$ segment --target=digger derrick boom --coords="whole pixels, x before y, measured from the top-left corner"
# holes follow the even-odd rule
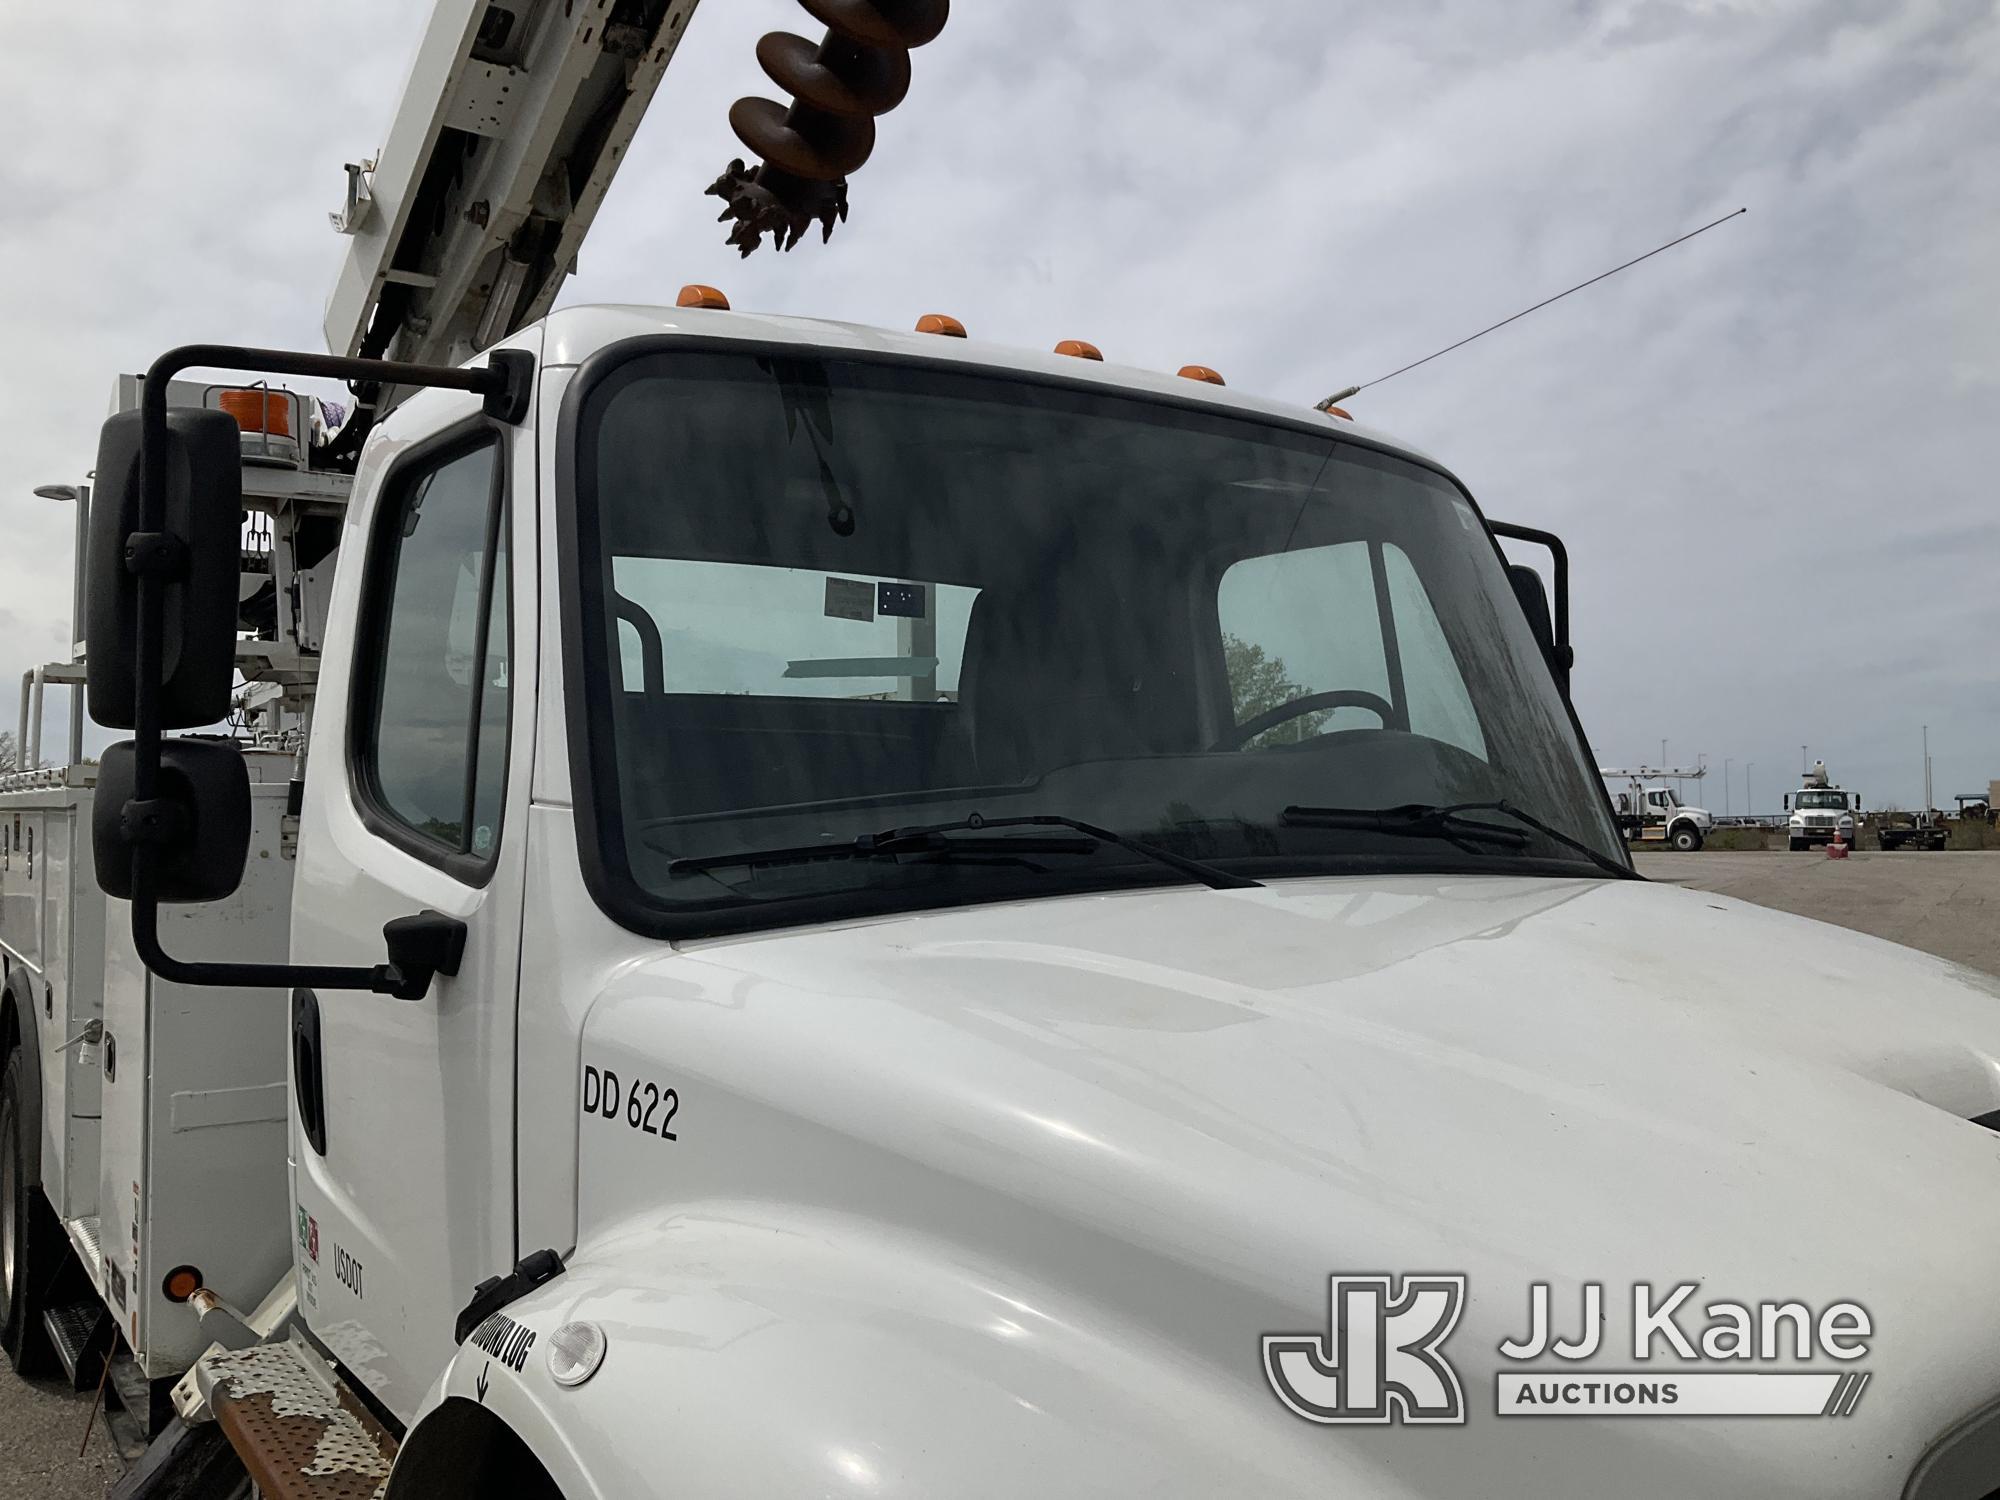
[[[383,148],[374,160],[348,167],[348,200],[332,221],[352,241],[326,308],[327,348],[335,354],[439,365],[460,363],[549,311],[699,0],[438,0]],[[396,392],[357,392],[367,404],[386,410]]]

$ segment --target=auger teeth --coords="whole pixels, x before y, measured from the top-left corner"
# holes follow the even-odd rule
[[[790,107],[758,96],[739,99],[730,110],[731,129],[760,160],[754,169],[738,158],[706,191],[727,204],[719,222],[736,221],[728,240],[747,257],[769,233],[779,251],[790,251],[815,220],[821,225],[823,243],[847,216],[846,177],[868,161],[876,140],[875,118],[896,108],[907,95],[911,79],[910,50],[934,40],[949,19],[949,0],[799,0],[804,9],[828,29],[819,45],[787,32],[770,32],[759,41],[756,55],[767,76],[794,97]]]

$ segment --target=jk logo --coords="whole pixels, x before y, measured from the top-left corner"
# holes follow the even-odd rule
[[[1320,1424],[1463,1424],[1466,1418],[1459,1377],[1440,1349],[1461,1315],[1467,1286],[1464,1275],[1410,1275],[1402,1277],[1400,1293],[1393,1296],[1395,1279],[1386,1275],[1334,1275],[1330,1280],[1329,1330],[1325,1335],[1277,1334],[1263,1337],[1265,1373],[1278,1398],[1297,1416]]]

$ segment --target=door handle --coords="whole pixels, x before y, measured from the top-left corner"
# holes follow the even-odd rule
[[[292,1058],[295,1090],[302,1130],[315,1153],[322,1157],[326,1156],[326,1133],[320,1013],[316,996],[312,990],[299,988],[292,991]]]

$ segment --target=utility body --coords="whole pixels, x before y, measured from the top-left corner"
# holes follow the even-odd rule
[[[1349,420],[1192,379],[939,336],[735,312],[698,288],[678,308],[571,308],[533,317],[456,360],[413,324],[370,332],[420,364],[207,346],[165,354],[103,433],[80,654],[94,719],[132,734],[99,758],[4,787],[5,1346],[18,1363],[121,1355],[163,1428],[144,1481],[183,1495],[224,1439],[266,1495],[1024,1494],[1959,1496],[1994,1484],[2000,1292],[1969,1247],[2000,1238],[2000,984],[1888,943],[1637,878],[1572,707],[1564,554],[1552,589],[1500,545],[1556,539],[1491,520],[1437,460]],[[1695,1277],[1719,1299],[1866,1305],[1877,1394],[1840,1421],[1580,1421],[1552,1440],[1487,1405],[1532,1283],[1672,1286]],[[1441,1436],[1303,1419],[1265,1359],[1266,1337],[1329,1328],[1329,1277],[1387,1271],[1463,1277],[1452,1339],[1466,1426]],[[348,380],[361,409],[315,423],[284,379]],[[308,439],[274,456],[276,415]],[[1605,1358],[1635,1330],[1612,1310]]]

